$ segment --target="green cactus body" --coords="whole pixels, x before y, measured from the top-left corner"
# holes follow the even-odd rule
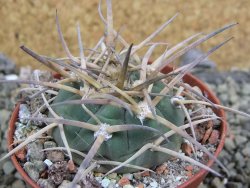
[[[144,130],[131,130],[133,131],[128,131],[113,133],[111,138],[103,143],[95,157],[96,159],[117,161],[122,162],[129,158],[143,146],[148,143],[153,142],[156,138],[160,136],[158,133]],[[120,107],[109,105],[102,105],[86,104],[86,107],[98,117],[102,123],[105,123],[110,125],[131,124],[142,125],[136,114],[131,115],[126,109]],[[65,133],[70,147],[77,150],[87,153],[94,141],[94,132],[82,128],[71,126],[64,126]],[[170,95],[162,98],[156,107],[156,114],[164,118],[178,126],[183,125],[184,121],[184,114],[181,109],[175,107],[171,104]],[[70,104],[62,105],[54,106],[55,112],[60,116],[66,119],[76,120],[93,124],[96,124],[95,120],[88,115],[80,105]],[[132,164],[148,168],[158,165],[169,159],[169,155],[158,152],[150,151],[146,151],[145,153],[130,163]],[[179,135],[174,135],[164,142],[161,146],[177,151],[180,149],[182,139]],[[80,96],[61,89],[53,103],[63,102],[69,100],[73,100],[80,99]],[[169,129],[159,123],[155,120],[149,119],[145,119],[142,126],[148,126],[158,130],[163,134],[169,131]],[[53,137],[59,145],[64,146],[58,128],[53,129]],[[164,85],[162,82],[157,82],[152,89],[152,93],[158,93],[163,89]],[[123,167],[119,172],[131,172],[136,170]],[[78,83],[68,83],[69,85],[79,89],[81,85]],[[132,75],[130,77],[134,82],[138,77],[138,75]],[[106,167],[102,168],[105,171],[111,168]],[[139,102],[141,99],[135,99]]]

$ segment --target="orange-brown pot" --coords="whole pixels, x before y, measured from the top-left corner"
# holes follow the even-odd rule
[[[218,99],[208,88],[205,84],[195,77],[190,74],[186,74],[183,79],[184,81],[192,86],[198,86],[203,92],[207,94],[209,100],[216,104],[220,104],[220,103]],[[196,188],[202,182],[206,175],[207,175],[208,171],[201,169],[201,170],[189,179],[184,183],[179,186],[179,188]],[[8,145],[9,151],[13,149],[12,143],[13,145],[13,137],[15,129],[15,122],[17,121],[19,109],[19,103],[15,108],[13,112],[9,123],[8,136]],[[17,170],[26,182],[28,184],[34,188],[39,188],[39,187],[36,182],[33,181],[26,173],[19,163],[17,159],[16,155],[12,155],[11,158],[12,161]],[[226,121],[222,121],[220,129],[220,142],[214,154],[217,157],[221,151],[224,145],[227,130],[227,126],[225,122]],[[215,114],[220,117],[224,120],[226,120],[225,112],[221,109],[214,109]],[[170,72],[173,69],[169,67],[165,67],[162,72],[166,73]],[[213,160],[209,160],[207,164],[207,166],[211,167],[212,166],[214,162]]]

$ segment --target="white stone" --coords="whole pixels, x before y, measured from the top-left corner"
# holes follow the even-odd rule
[[[183,178],[181,176],[177,176],[175,179],[175,182],[179,181]]]
[[[104,178],[101,182],[102,187],[107,188],[109,186],[110,182],[110,180],[106,178]]]
[[[52,165],[53,164],[49,159],[45,159],[47,160],[44,160],[44,162],[48,167]]]
[[[14,74],[9,74],[11,75],[6,75],[5,78],[5,80],[17,80],[19,77],[18,76]]]
[[[126,185],[124,185],[123,188],[133,188],[135,187],[129,184]]]
[[[123,174],[123,177],[125,177],[129,179],[130,180],[134,179],[133,178],[133,174],[129,173],[125,174]]]
[[[150,183],[150,186],[153,188],[157,188],[158,187],[158,183],[155,181],[154,181]]]
[[[95,177],[96,181],[97,180],[100,184],[102,180],[102,177]]]
[[[163,179],[162,177],[160,183],[163,184],[165,183],[164,177]]]

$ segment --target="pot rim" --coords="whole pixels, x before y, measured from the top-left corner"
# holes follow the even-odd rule
[[[206,93],[208,97],[212,102],[216,104],[220,104],[219,100],[213,93],[205,84],[205,83],[201,81],[196,77],[188,73],[183,78],[184,81],[192,86],[198,86],[202,91]],[[219,153],[222,151],[225,141],[227,129],[226,117],[225,113],[223,109],[213,109],[213,110],[218,116],[222,118],[220,129],[220,141],[218,145],[214,154],[214,156],[218,157]],[[15,123],[18,117],[18,115],[20,103],[18,103],[15,107],[10,119],[9,123],[8,134],[7,142],[9,151],[13,149],[13,145],[12,145],[14,140],[13,137],[15,129]],[[178,188],[191,187],[189,188],[197,187],[202,181],[208,173],[205,169],[201,169],[201,170],[190,178],[185,182],[182,184],[178,186]],[[35,188],[39,188],[39,187],[36,182],[31,179],[21,166],[18,161],[16,155],[12,155],[11,158],[13,164],[17,170],[26,182],[30,185]],[[162,72],[165,73],[169,72],[174,69],[171,67],[165,67]],[[214,160],[210,159],[206,165],[210,167],[214,164]]]

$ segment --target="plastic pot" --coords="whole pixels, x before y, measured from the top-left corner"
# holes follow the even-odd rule
[[[214,95],[212,91],[210,91],[206,85],[198,79],[190,74],[186,74],[183,79],[185,83],[187,83],[191,85],[192,86],[197,86],[207,95],[209,100],[216,104],[220,104],[219,99]],[[201,169],[201,170],[189,179],[184,183],[179,186],[179,188],[193,188],[198,187],[198,185],[202,182],[206,175],[207,175],[208,171]],[[17,104],[13,112],[9,123],[8,136],[8,149],[11,150],[13,149],[13,137],[15,129],[15,124],[18,118],[19,106],[21,104]],[[35,188],[39,187],[36,182],[33,181],[26,173],[17,160],[17,156],[13,155],[12,154],[11,159],[15,167],[20,174],[26,182],[26,183]],[[220,133],[220,141],[214,154],[217,157],[223,148],[225,140],[227,129],[227,127],[225,121],[221,122]],[[217,116],[221,117],[224,120],[226,119],[225,114],[225,112],[221,109],[213,109]],[[162,72],[167,73],[169,72],[173,69],[169,67],[165,67]],[[212,166],[214,162],[213,160],[209,160],[207,164],[207,166],[211,167]]]

